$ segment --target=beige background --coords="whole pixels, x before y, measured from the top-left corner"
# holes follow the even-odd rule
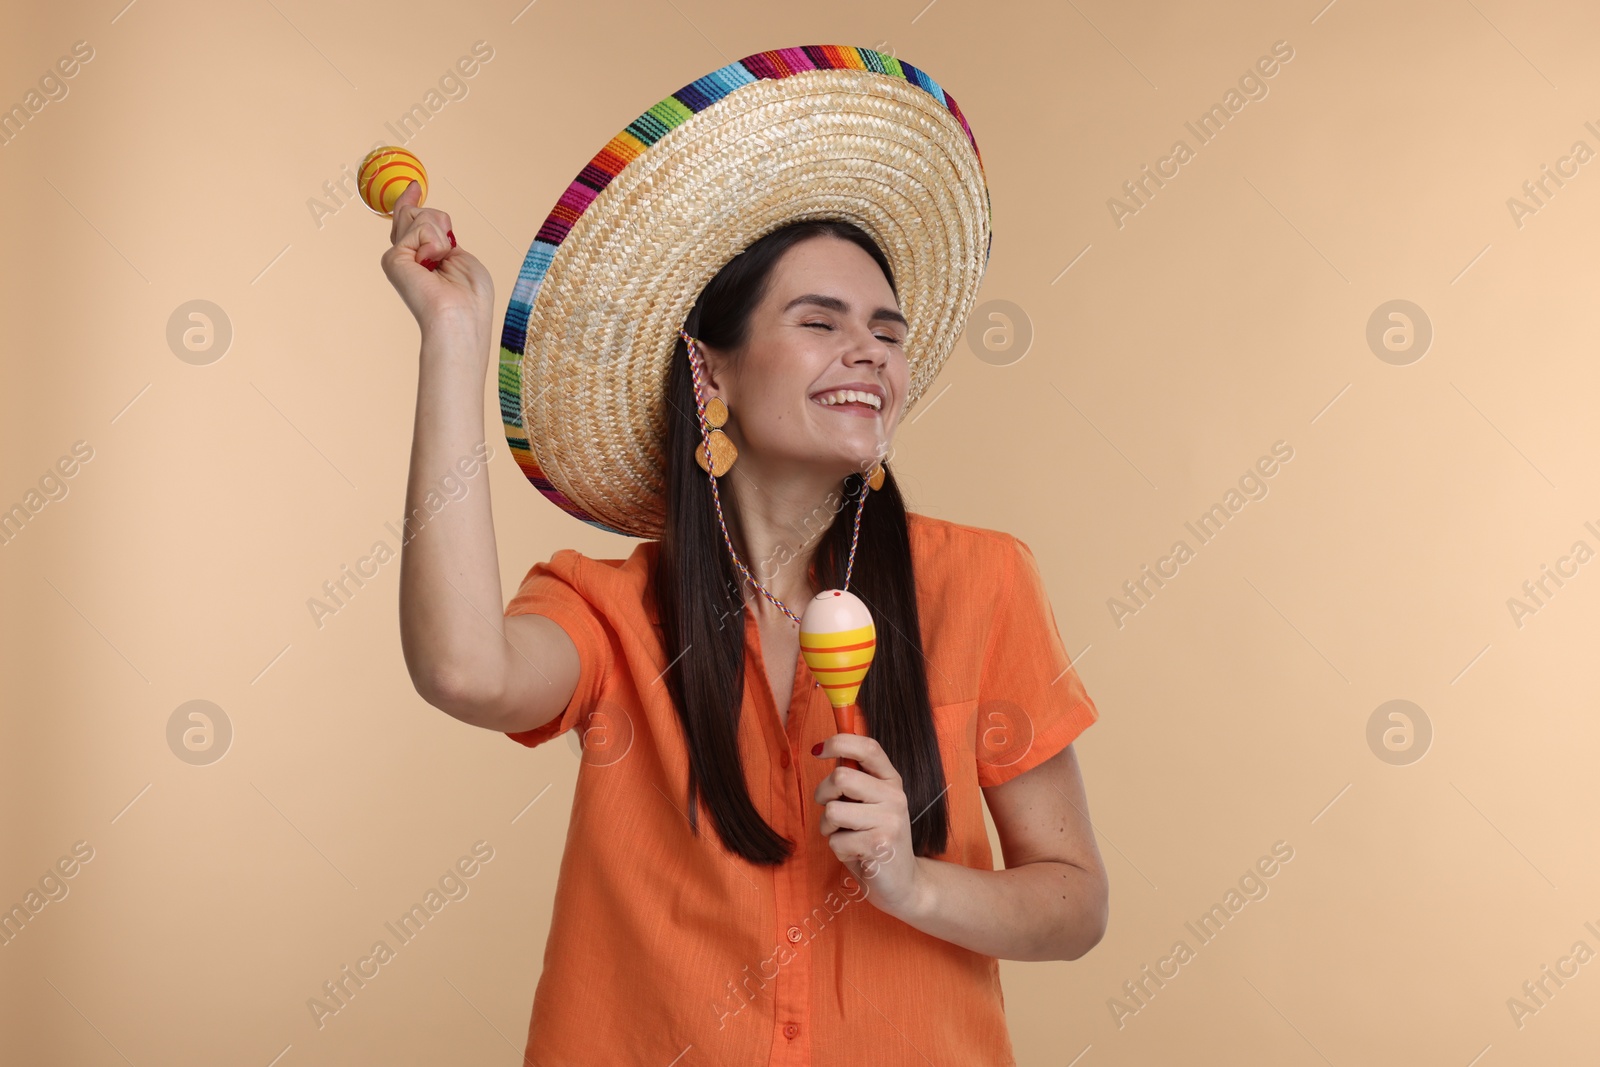
[[[1038,554],[1063,636],[1103,717],[1077,744],[1113,893],[1109,934],[1079,962],[1001,965],[1019,1063],[1550,1064],[1592,1047],[1600,964],[1587,963],[1519,1026],[1506,1002],[1600,928],[1594,657],[1600,566],[1589,562],[1519,627],[1506,602],[1600,525],[1594,345],[1600,162],[1589,162],[1519,228],[1506,202],[1600,125],[1594,5],[1461,2],[996,5],[613,3],[202,4],[112,1],[5,13],[0,102],[17,102],[81,39],[95,54],[0,155],[7,223],[0,505],[9,509],[79,440],[94,454],[0,554],[4,668],[0,903],[18,902],[78,840],[95,854],[0,955],[0,1060],[33,1064],[516,1064],[530,1010],[578,763],[567,738],[533,752],[451,720],[415,696],[400,658],[394,561],[319,629],[305,604],[400,516],[414,402],[417,328],[378,268],[388,225],[353,203],[317,222],[308,204],[481,39],[494,55],[410,142],[435,176],[430,198],[495,275],[499,316],[536,227],[567,182],[610,135],[676,87],[755,50],[820,41],[880,47],[925,68],[956,97],[975,129],[992,188],[996,240],[981,299],[1013,302],[1035,334],[1026,356],[962,347],[898,440],[897,468],[918,510],[1020,535]],[[633,545],[567,519],[529,487],[509,459],[489,387],[484,404],[504,589],[561,546],[616,557]],[[495,855],[424,933],[319,1030],[305,1004],[480,839]],[[215,702],[235,731],[225,759],[194,767],[168,749],[168,718],[196,698]],[[1435,333],[1423,358],[1395,366],[1367,346],[1368,317],[1393,298],[1420,305]],[[196,298],[218,304],[234,331],[223,358],[193,366],[167,344],[168,317]],[[1184,130],[1281,39],[1295,53],[1209,145]],[[1185,930],[1280,840],[1294,855],[1210,945]],[[1424,758],[1395,766],[1367,738],[1380,704],[1413,701],[1433,730]],[[1205,546],[1185,530],[1281,439],[1294,454]],[[1181,137],[1195,157],[1119,229],[1106,202]],[[1107,601],[1183,538],[1196,553],[1141,611],[1117,625]],[[1107,1003],[1182,938],[1195,956],[1120,1027]]]

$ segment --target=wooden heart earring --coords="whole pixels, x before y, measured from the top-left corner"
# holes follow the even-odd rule
[[[729,410],[722,398],[703,399],[702,367],[697,340],[680,328],[679,332],[685,343],[691,367],[695,398],[702,435],[701,443],[694,448],[694,457],[697,464],[715,479],[725,475],[738,457],[738,450],[727,434],[721,428],[728,422]]]
[[[707,470],[707,449],[711,454],[712,464],[708,472],[719,478],[726,474],[738,457],[738,450],[727,434],[721,429],[728,421],[729,413],[726,403],[720,398],[712,398],[704,405],[704,421],[707,429],[701,445],[694,449],[695,460],[702,470]]]

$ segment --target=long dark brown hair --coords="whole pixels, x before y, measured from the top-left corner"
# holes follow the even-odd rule
[[[665,480],[666,514],[654,582],[668,667],[664,677],[684,730],[689,758],[688,802],[691,827],[699,834],[697,799],[703,796],[724,845],[755,864],[781,865],[796,847],[761,818],[750,797],[737,743],[744,679],[744,606],[738,574],[724,546],[706,473],[692,457],[701,440],[686,345],[678,338],[666,384]],[[857,698],[868,728],[902,778],[907,798],[915,855],[936,855],[947,848],[948,822],[944,776],[927,685],[906,513],[893,473],[885,462],[885,484],[867,495],[850,587],[872,611],[877,637],[875,657]],[[751,314],[763,298],[772,269],[786,250],[807,239],[827,237],[851,241],[875,258],[892,290],[896,284],[886,256],[867,233],[843,220],[805,220],[769,233],[733,257],[702,290],[683,327],[691,336],[716,349],[733,353],[746,342]],[[842,588],[862,474],[847,475],[831,522],[818,541],[810,575],[820,588]],[[738,515],[725,501],[724,513],[736,538]],[[760,561],[743,561],[761,579],[771,576]]]

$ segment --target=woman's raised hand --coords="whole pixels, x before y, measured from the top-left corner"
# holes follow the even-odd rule
[[[392,212],[391,245],[382,256],[383,269],[426,335],[442,329],[469,328],[483,338],[489,335],[494,297],[492,277],[481,261],[456,243],[448,214],[436,209],[416,206],[422,195],[419,184],[412,182],[397,200]]]

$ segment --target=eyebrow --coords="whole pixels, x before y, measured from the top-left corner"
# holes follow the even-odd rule
[[[843,314],[850,312],[850,306],[844,301],[838,298],[826,295],[812,293],[799,296],[790,301],[783,309],[784,313],[802,304],[810,304]],[[880,307],[869,316],[869,321],[883,320],[897,322],[908,329],[909,325],[902,314],[893,308]]]

